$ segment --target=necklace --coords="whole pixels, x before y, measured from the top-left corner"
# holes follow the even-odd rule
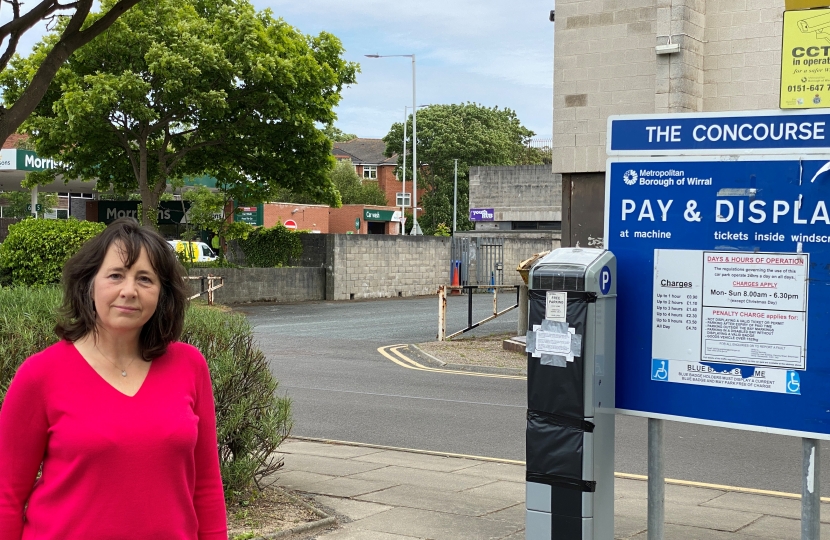
[[[120,368],[116,363],[111,360],[98,348],[96,343],[94,346],[99,353],[103,357],[121,372],[121,377],[127,377],[127,370],[135,360],[135,356],[124,369]]]

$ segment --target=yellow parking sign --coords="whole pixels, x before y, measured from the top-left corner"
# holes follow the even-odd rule
[[[830,8],[784,11],[781,68],[780,109],[803,109],[822,108],[830,106]]]

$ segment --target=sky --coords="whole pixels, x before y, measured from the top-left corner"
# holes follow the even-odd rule
[[[258,9],[267,8],[303,33],[315,35],[322,31],[334,34],[343,42],[345,59],[361,64],[356,84],[343,89],[335,125],[345,132],[368,138],[380,138],[387,134],[392,124],[404,120],[404,106],[412,106],[412,66],[410,58],[365,58],[366,54],[416,54],[416,96],[418,105],[474,102],[486,106],[514,109],[524,126],[534,131],[536,139],[550,139],[552,134],[553,50],[553,23],[549,21],[549,12],[555,6],[552,0],[351,0],[338,2],[330,0],[251,0]],[[43,34],[42,24],[23,36],[17,52],[25,56]],[[8,18],[7,9],[0,16],[0,24]]]
[[[523,125],[536,133],[535,138],[552,138],[553,50],[553,23],[549,21],[549,12],[554,6],[552,0],[354,0],[337,2],[330,0],[252,0],[258,9],[270,8],[274,14],[307,35],[326,31],[342,40],[347,60],[359,62],[361,71],[357,76],[357,84],[344,89],[335,125],[345,132],[368,138],[380,138],[387,134],[392,123],[404,120],[404,106],[412,106],[412,64],[409,58],[365,58],[366,54],[416,54],[416,96],[418,105],[474,102],[486,106],[514,109]]]

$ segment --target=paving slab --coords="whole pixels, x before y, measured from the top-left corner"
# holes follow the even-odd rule
[[[754,535],[761,538],[779,540],[800,540],[801,536],[801,524],[800,519],[792,519],[773,516],[764,516],[744,529],[739,532]],[[822,523],[820,527],[820,538],[830,538],[830,525]]]
[[[524,465],[517,465],[493,462],[473,462],[475,466],[464,469],[462,474],[476,476],[480,476],[497,480],[501,480],[524,483],[526,480],[526,473]]]
[[[408,508],[395,508],[350,524],[350,528],[371,531],[383,532],[432,540],[500,540],[521,530],[523,526],[508,523],[503,521]]]
[[[675,503],[666,501],[665,506],[665,521],[672,524],[692,526],[715,530],[735,532],[746,527],[763,516],[762,512],[746,512],[686,504]]]
[[[714,530],[709,530],[693,527],[671,524],[666,524],[664,530],[664,537],[668,540],[759,540],[759,537],[748,534],[727,532]],[[647,530],[630,537],[624,539],[626,540],[647,540]]]
[[[689,504],[701,504],[726,493],[725,491],[717,490],[709,488],[705,488],[672,484],[665,484],[665,500],[668,501]],[[647,482],[643,480],[637,480],[621,478],[615,478],[615,498],[632,498],[647,499]]]
[[[464,470],[478,466],[482,462],[469,459],[444,457],[432,455],[407,452],[393,451],[384,451],[355,457],[353,461],[384,465],[393,465],[403,467],[445,472],[450,472]]]
[[[483,516],[511,506],[516,503],[502,499],[494,499],[464,492],[457,492],[453,493],[416,486],[405,485],[374,492],[359,496],[358,499],[397,507],[404,507],[471,516]]]
[[[347,526],[332,533],[324,535],[326,540],[424,540],[419,537],[409,536],[357,529],[352,528]]]
[[[800,499],[792,499],[744,493],[729,492],[702,504],[704,507],[714,507],[741,511],[756,512],[762,509],[764,514],[793,519],[800,519],[801,515],[801,503]]]
[[[281,471],[268,477],[267,481],[273,480],[277,485],[297,490],[304,491],[310,485],[335,478],[335,476],[319,474],[305,471]]]
[[[409,485],[434,488],[440,490],[453,492],[465,490],[488,484],[490,480],[477,476],[462,475],[462,473],[454,474],[414,468],[395,466],[388,466],[357,474],[350,475],[350,478],[369,480],[387,480]]]
[[[363,472],[383,467],[383,465],[375,463],[357,461],[350,459],[341,459],[329,457],[298,454],[290,454],[285,457],[283,470],[287,471],[299,471],[312,472],[332,476],[346,476]]]
[[[359,480],[345,477],[341,477],[312,484],[305,487],[304,491],[313,494],[326,495],[336,497],[355,497],[395,486],[394,482]]]
[[[353,521],[363,519],[372,515],[391,509],[392,507],[375,503],[360,501],[352,499],[317,495],[313,499],[321,505],[331,510],[339,516],[344,516],[349,520]]]
[[[464,490],[464,493],[468,493],[493,498],[516,502],[524,502],[526,497],[526,483],[512,482],[499,480],[497,481],[488,483],[477,487]],[[453,477],[459,475],[453,474]]]
[[[526,511],[524,502],[512,506],[486,515],[485,517],[489,519],[497,519],[511,523],[524,525],[526,517]]]
[[[327,457],[334,457],[346,459],[369,454],[381,452],[382,450],[375,448],[322,443],[318,442],[289,439],[280,444],[280,451],[286,453],[312,455]]]
[[[513,534],[512,534],[508,536],[501,540],[526,540],[525,531],[523,530]]]
[[[644,517],[635,517],[616,514],[615,516],[614,527],[614,535],[617,539],[630,537],[647,530],[647,519]]]

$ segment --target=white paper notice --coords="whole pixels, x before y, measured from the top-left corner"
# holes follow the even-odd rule
[[[566,322],[567,306],[567,292],[546,291],[546,306],[545,317],[546,319],[558,322]]]
[[[657,377],[652,380],[723,386],[763,391],[781,391],[783,381],[791,380],[773,370],[806,370],[806,328],[808,255],[696,251],[688,250],[655,250],[652,357],[656,361],[671,361],[665,365],[681,366],[675,362],[704,362],[755,367],[770,381],[775,379],[774,390],[760,383],[757,375],[752,384],[727,383],[731,376],[741,376],[742,370],[735,373],[709,372],[704,366],[680,377],[677,373],[668,380]]]
[[[571,356],[571,333],[565,334],[541,331],[537,331],[536,336],[536,351],[539,353],[564,356]]]

